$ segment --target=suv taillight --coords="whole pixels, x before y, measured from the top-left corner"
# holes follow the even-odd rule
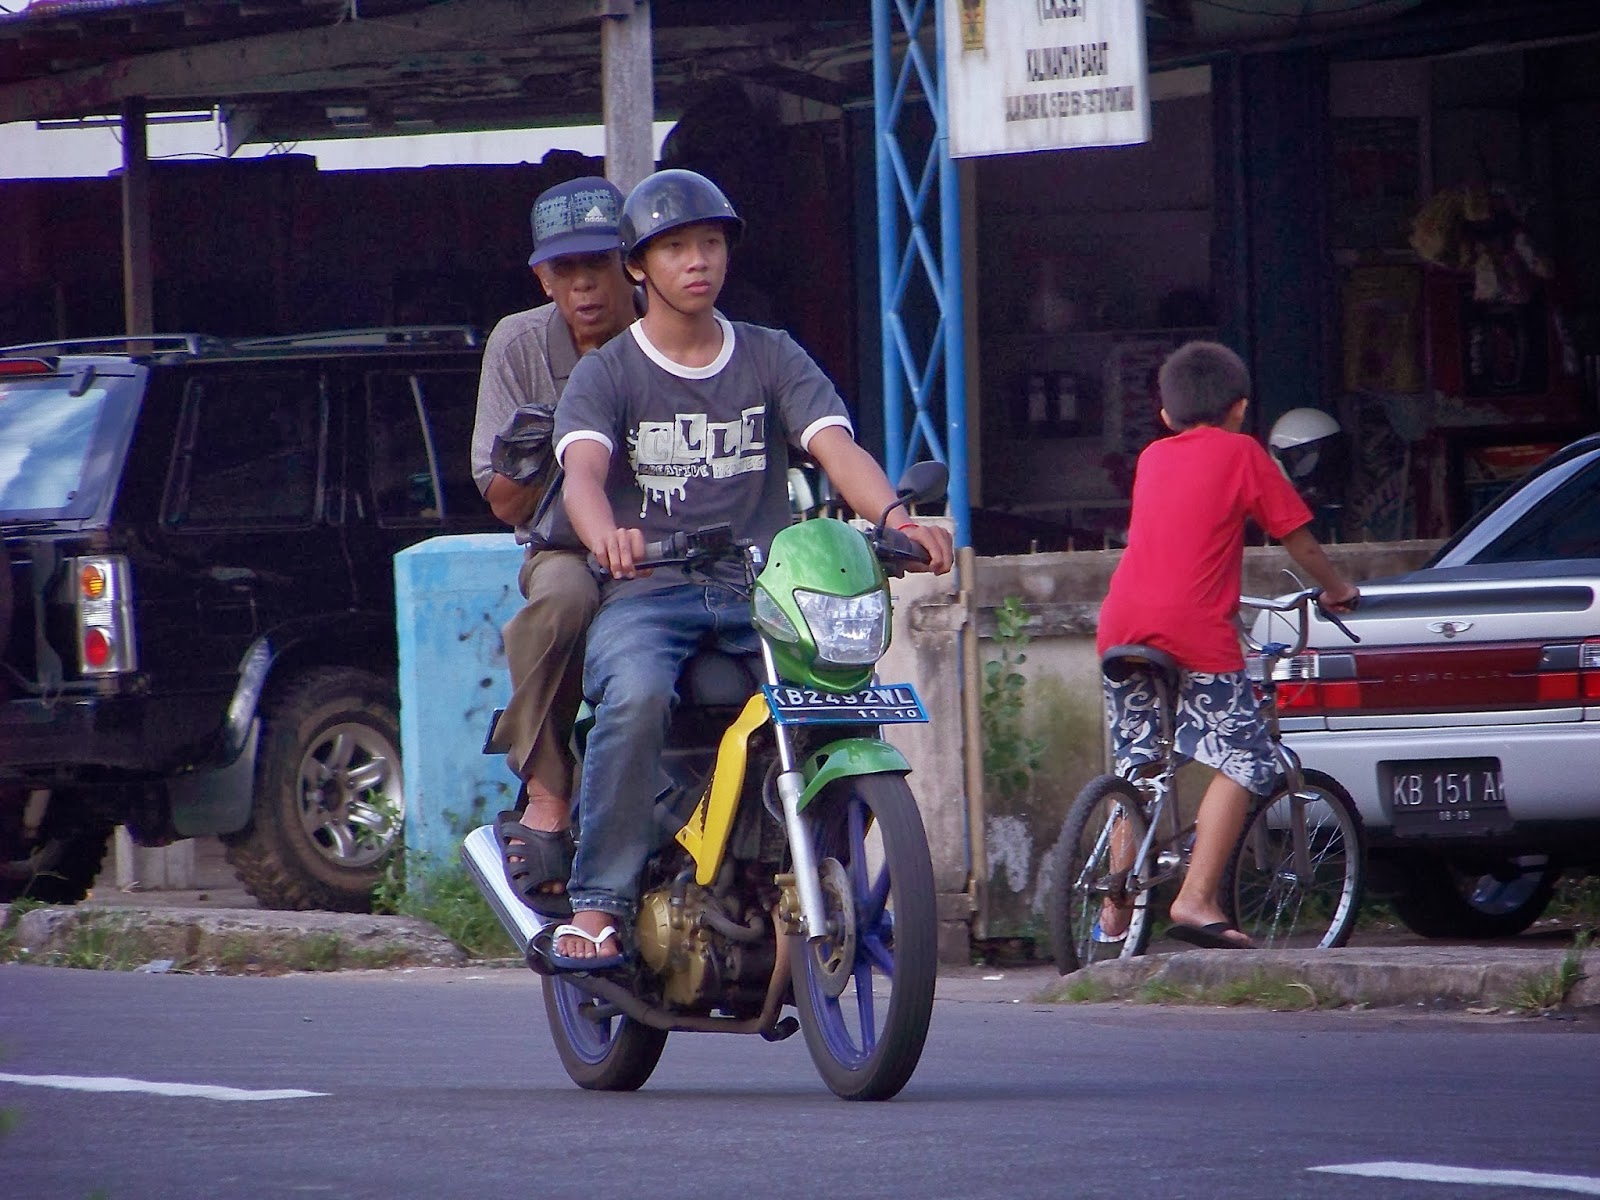
[[[1361,707],[1361,693],[1354,656],[1349,654],[1307,651],[1276,664],[1273,676],[1277,682],[1277,699],[1280,712],[1304,715],[1315,712],[1356,710]]]
[[[137,661],[133,635],[131,583],[127,560],[120,555],[79,556],[74,563],[79,665],[83,675],[94,676],[129,672],[136,669]]]

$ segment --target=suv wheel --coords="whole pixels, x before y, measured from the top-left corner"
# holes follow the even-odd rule
[[[1527,867],[1507,862],[1506,879],[1457,865],[1448,859],[1420,855],[1408,860],[1400,870],[1404,880],[1391,902],[1402,922],[1415,933],[1429,938],[1504,938],[1520,934],[1542,915],[1551,900],[1561,869],[1544,863]]]
[[[249,827],[226,838],[229,859],[247,888],[265,908],[369,911],[372,891],[400,842],[404,809],[396,697],[392,685],[373,673],[355,669],[320,669],[303,675],[267,703],[258,750],[254,806]]]
[[[74,827],[53,822],[48,810],[43,826],[30,836],[24,828],[24,814],[30,789],[23,785],[0,784],[0,904],[26,898],[52,904],[75,904],[85,898],[101,870],[112,825],[96,821]],[[52,811],[70,807],[59,794],[52,798]]]

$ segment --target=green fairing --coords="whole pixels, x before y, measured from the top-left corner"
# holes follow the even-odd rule
[[[842,739],[818,749],[802,765],[802,771],[808,780],[798,804],[802,811],[819,792],[829,784],[841,778],[877,774],[906,774],[912,769],[899,751],[887,743],[877,739],[857,737]]]
[[[780,677],[790,682],[811,683],[834,692],[851,692],[869,684],[874,666],[846,667],[823,667],[816,663],[816,646],[792,593],[798,586],[846,597],[856,596],[886,587],[886,578],[864,535],[844,522],[830,518],[817,518],[790,525],[774,536],[767,563],[756,583],[778,606],[801,635],[800,643],[787,643],[769,638]]]

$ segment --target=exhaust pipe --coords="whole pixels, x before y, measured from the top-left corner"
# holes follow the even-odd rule
[[[460,857],[469,875],[520,953],[526,958],[531,942],[543,927],[554,922],[543,918],[522,902],[512,889],[507,878],[500,849],[491,826],[485,825],[472,830],[462,842]]]

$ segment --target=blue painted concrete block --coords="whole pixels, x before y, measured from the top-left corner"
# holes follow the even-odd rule
[[[454,864],[462,835],[514,803],[519,783],[501,756],[481,753],[492,715],[509,699],[511,687],[500,630],[522,604],[516,578],[524,553],[509,533],[439,536],[404,549],[395,556],[401,740],[406,798],[405,845],[412,869],[424,871]]]

